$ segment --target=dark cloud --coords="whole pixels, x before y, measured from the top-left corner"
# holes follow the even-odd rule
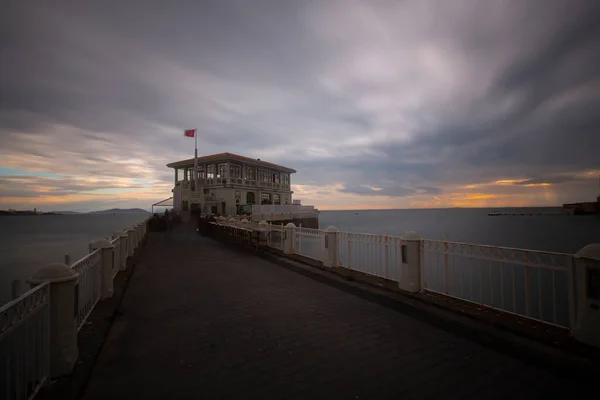
[[[428,195],[437,195],[442,193],[442,190],[438,188],[428,187],[407,187],[399,186],[395,184],[388,187],[371,187],[364,185],[358,185],[346,185],[338,191],[342,192],[361,195],[376,196],[402,197],[427,194]]]
[[[175,5],[157,1],[102,2],[93,4],[68,1],[41,3],[8,1],[0,18],[0,56],[4,62],[0,82],[0,157],[12,166],[67,174],[151,179],[158,182],[171,182],[172,176],[165,163],[190,156],[193,142],[182,137],[182,129],[198,127],[201,154],[229,151],[288,165],[299,171],[293,182],[314,186],[341,185],[341,192],[363,195],[404,197],[444,195],[443,187],[487,183],[504,179],[523,179],[516,187],[540,183],[590,185],[582,173],[599,169],[600,111],[600,3],[590,0],[481,2],[477,1],[443,2],[425,0],[417,2],[358,1],[300,2],[254,1],[252,7],[241,1],[181,1]],[[571,186],[573,199],[585,194]]]

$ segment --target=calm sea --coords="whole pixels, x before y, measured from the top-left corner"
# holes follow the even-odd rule
[[[401,235],[407,231],[414,231],[426,238],[560,252],[573,253],[589,243],[600,242],[600,218],[593,216],[511,216],[488,217],[490,211],[558,211],[558,209],[545,208],[541,209],[452,209],[406,210],[340,211],[322,211],[319,216],[322,229],[332,224],[345,231]],[[73,262],[86,254],[89,242],[111,235],[114,231],[128,226],[144,218],[145,214],[121,214],[117,215],[85,215],[0,217],[0,305],[9,300],[11,283],[15,279],[26,280],[41,266],[50,262],[64,262],[64,254],[69,254]]]
[[[88,250],[88,244],[92,241],[110,236],[115,231],[129,226],[145,218],[150,214],[118,214],[110,215],[88,214],[75,215],[6,216],[0,216],[0,304],[7,302],[11,295],[11,282],[15,279],[25,280],[32,276],[35,271],[45,264],[52,262],[63,262],[66,254],[70,255],[73,262],[87,254]],[[28,285],[24,284],[26,290]]]
[[[532,216],[488,216],[488,212],[559,212],[560,208],[461,209],[454,209],[343,211],[321,211],[319,217],[320,228],[324,229],[331,224],[343,231],[378,233],[400,236],[407,231],[414,231],[424,238],[490,245],[569,253],[575,253],[582,247],[591,243],[600,243],[600,216],[578,216],[556,215]]]

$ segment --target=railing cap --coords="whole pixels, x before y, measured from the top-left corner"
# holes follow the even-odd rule
[[[32,277],[29,281],[29,283],[36,284],[40,284],[46,282],[54,283],[58,283],[70,281],[76,279],[78,275],[75,271],[65,264],[63,263],[50,263],[43,267],[38,270]]]
[[[229,222],[236,222],[236,219],[232,217],[230,219],[229,217]]]
[[[249,222],[248,219],[244,218],[241,220],[241,223],[248,223]]]
[[[595,243],[597,244],[590,244],[585,246],[576,253],[577,258],[591,259],[590,260],[600,261],[600,243]]]
[[[118,230],[113,233],[113,238],[120,237],[125,237],[128,235],[122,230]]]
[[[110,243],[110,241],[105,239],[101,239],[90,243],[91,248],[95,250],[96,249],[106,249],[115,247]]]
[[[338,228],[332,225],[331,225],[326,228],[327,233],[328,232],[338,232],[339,230]]]
[[[408,231],[404,233],[404,234],[401,238],[402,240],[415,241],[423,239],[415,232],[413,231]]]
[[[262,221],[259,222],[259,225],[262,226],[267,226],[269,225],[267,221],[262,220]]]

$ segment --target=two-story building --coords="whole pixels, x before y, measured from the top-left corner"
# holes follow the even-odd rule
[[[198,175],[194,176],[195,159],[192,158],[167,164],[167,167],[174,169],[175,185],[173,189],[173,209],[182,215],[189,214],[192,208],[198,207],[201,213],[206,213],[232,215],[252,212],[252,205],[268,204],[273,205],[289,205],[293,204],[290,176],[295,170],[287,167],[260,160],[229,153],[222,153],[198,157]]]

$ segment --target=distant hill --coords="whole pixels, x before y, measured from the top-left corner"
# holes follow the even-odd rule
[[[51,214],[66,215],[76,214],[80,214],[79,212],[71,211],[52,211]]]
[[[137,208],[128,209],[124,209],[114,208],[113,209],[97,211],[90,212],[87,214],[125,214],[140,213],[148,214],[149,212],[145,210]]]

